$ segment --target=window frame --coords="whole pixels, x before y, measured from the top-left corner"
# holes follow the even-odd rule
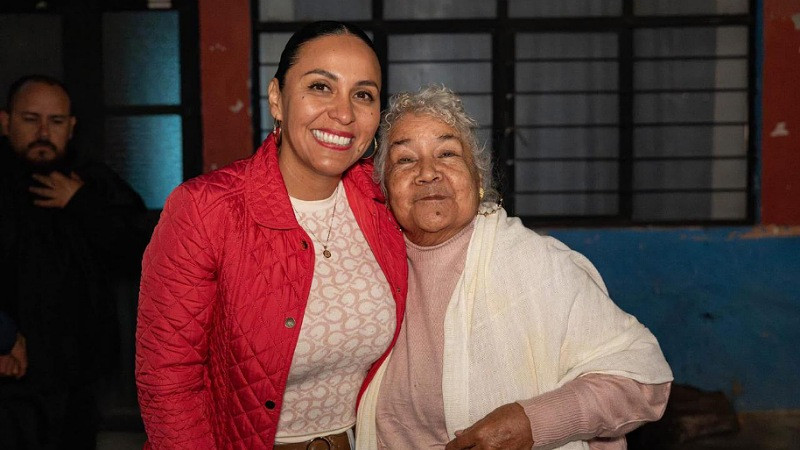
[[[183,180],[202,174],[202,153],[200,79],[199,14],[196,2],[185,0],[173,0],[170,8],[160,9],[148,8],[146,2],[119,0],[107,4],[82,2],[77,5],[52,4],[45,9],[38,9],[33,3],[0,5],[0,14],[37,14],[58,16],[62,19],[63,38],[62,42],[64,83],[70,87],[70,94],[75,105],[80,128],[80,142],[84,144],[88,155],[99,160],[104,160],[105,119],[110,117],[165,114],[181,116],[182,140]],[[140,106],[106,105],[103,92],[102,14],[117,12],[146,12],[151,13],[178,12],[180,67],[180,103],[176,105],[152,105]]]
[[[492,36],[492,145],[496,176],[506,208],[514,215],[515,169],[515,37],[518,33],[587,32],[608,32],[617,34],[618,52],[618,119],[619,141],[617,194],[619,201],[618,214],[597,216],[519,216],[526,225],[540,227],[580,226],[607,227],[652,225],[661,226],[713,225],[717,226],[755,224],[758,199],[756,179],[758,147],[755,105],[757,97],[756,0],[749,0],[747,14],[708,15],[673,15],[639,16],[634,14],[634,0],[622,0],[620,16],[509,18],[508,0],[496,0],[496,18],[408,20],[387,20],[383,18],[383,0],[372,0],[372,20],[351,22],[372,33],[380,64],[385,69],[382,75],[383,83],[387,87],[389,66],[387,42],[389,36],[405,34],[487,33]],[[700,27],[722,27],[726,26],[747,27],[747,145],[746,216],[742,219],[635,220],[633,208],[634,188],[634,100],[637,94],[634,85],[634,31],[641,28]],[[261,143],[260,79],[258,52],[261,32],[292,32],[309,21],[275,22],[259,22],[259,0],[251,0],[253,23],[253,91],[254,149]],[[383,108],[387,105],[388,89],[383,89],[381,96]]]

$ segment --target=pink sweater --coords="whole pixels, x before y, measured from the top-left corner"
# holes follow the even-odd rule
[[[449,440],[445,426],[442,396],[442,362],[444,339],[443,320],[449,299],[463,270],[467,251],[473,228],[472,224],[447,242],[433,247],[419,247],[407,241],[409,264],[409,293],[405,319],[380,389],[377,408],[377,434],[380,448],[394,449],[443,448]],[[555,390],[530,399],[521,399],[518,403],[523,406],[530,421],[535,447],[545,446],[577,440],[589,440],[590,448],[598,450],[626,449],[624,434],[646,422],[659,419],[666,405],[671,383],[645,385],[624,377],[588,373]]]

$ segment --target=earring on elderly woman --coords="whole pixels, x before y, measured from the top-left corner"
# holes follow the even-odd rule
[[[503,201],[502,197],[501,197],[486,204],[482,204],[485,196],[485,190],[483,187],[479,187],[479,202],[478,215],[487,216],[491,215],[501,209],[503,205]]]
[[[281,142],[281,121],[274,118],[273,133],[274,137],[276,145],[276,146],[280,146]]]

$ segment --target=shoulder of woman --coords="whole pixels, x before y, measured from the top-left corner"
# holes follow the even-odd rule
[[[372,178],[374,167],[371,159],[366,160],[360,160],[345,173],[345,180],[349,180],[365,197],[379,200],[380,202],[385,201],[385,197],[379,186]]]
[[[574,279],[588,276],[596,282],[602,283],[601,278],[593,264],[583,255],[552,236],[542,235],[527,227],[516,217],[501,217],[498,223],[495,240],[493,259],[497,264],[505,266],[515,271],[519,270],[526,272],[534,271],[548,278],[559,278]]]
[[[482,217],[479,216],[479,220],[485,220],[488,227],[492,228],[488,231],[493,234],[492,240],[495,251],[494,256],[502,258],[504,254],[520,254],[530,258],[533,256],[540,256],[549,252],[549,246],[552,245],[547,237],[539,234],[535,231],[526,227],[518,217],[508,216],[505,210],[501,208],[496,212]]]
[[[215,205],[220,199],[243,194],[245,186],[245,170],[246,160],[241,160],[227,166],[198,176],[190,179],[184,182],[177,188],[173,192],[170,197],[175,196],[190,197],[199,207]]]

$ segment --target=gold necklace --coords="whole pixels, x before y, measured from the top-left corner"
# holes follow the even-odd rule
[[[333,221],[336,213],[336,209],[338,202],[338,198],[339,186],[337,183],[337,187],[334,194],[334,204],[333,209],[329,223],[329,227],[326,239],[324,243],[318,238],[314,232],[309,229],[306,230],[316,239],[316,241],[321,243],[323,247],[323,256],[327,259],[331,258],[332,254],[328,249],[328,245],[332,230]],[[296,216],[300,216],[296,209],[292,206],[293,212],[294,210]]]

